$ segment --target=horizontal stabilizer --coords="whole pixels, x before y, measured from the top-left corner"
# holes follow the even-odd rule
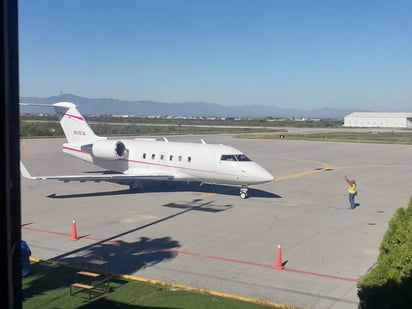
[[[48,104],[32,103],[19,103],[19,105],[28,106],[36,106],[49,107],[53,107],[53,105],[52,104]]]

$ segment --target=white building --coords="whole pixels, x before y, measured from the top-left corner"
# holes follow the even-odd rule
[[[386,128],[412,128],[412,113],[397,113],[375,112],[355,112],[344,117],[344,127],[363,127]]]

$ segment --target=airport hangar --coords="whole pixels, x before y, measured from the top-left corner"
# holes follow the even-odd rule
[[[344,117],[344,127],[362,127],[385,128],[412,128],[412,113],[405,113],[393,112],[389,113],[381,112],[355,112]]]

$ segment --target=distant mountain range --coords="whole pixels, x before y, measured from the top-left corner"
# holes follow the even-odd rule
[[[169,116],[192,117],[200,116],[207,117],[223,117],[258,118],[267,117],[321,118],[342,119],[355,110],[327,108],[322,108],[311,110],[302,110],[286,108],[280,108],[275,106],[259,105],[225,106],[213,103],[197,102],[168,103],[152,101],[127,101],[109,98],[86,98],[70,94],[60,94],[62,95],[42,98],[36,97],[20,97],[20,103],[51,104],[64,101],[68,102],[72,102],[77,105],[80,112],[85,115],[126,115],[149,116]],[[20,105],[20,113],[41,114],[54,114],[54,110],[48,107],[30,106]]]

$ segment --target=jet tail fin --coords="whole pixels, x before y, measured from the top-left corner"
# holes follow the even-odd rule
[[[67,140],[70,143],[85,144],[92,143],[98,140],[105,139],[107,137],[100,137],[95,134],[84,118],[77,109],[75,104],[68,102],[61,102],[53,104],[56,113],[59,118],[61,125]]]

